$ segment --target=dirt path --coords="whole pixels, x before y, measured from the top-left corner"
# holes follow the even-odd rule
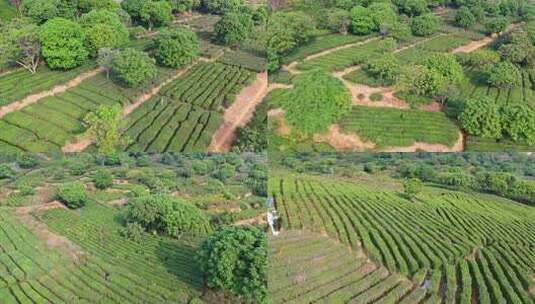
[[[261,224],[259,225],[265,224],[267,223],[266,216],[266,214],[262,214],[255,217],[251,218],[237,221],[232,224],[236,226],[249,225],[254,225]]]
[[[57,234],[48,229],[47,225],[35,219],[32,213],[44,212],[48,210],[59,208],[67,209],[64,205],[57,201],[52,201],[52,202],[25,207],[14,208],[14,213],[30,230],[46,243],[48,247],[60,250],[69,256],[75,262],[79,260],[85,253],[80,248],[65,237]]]
[[[123,108],[123,112],[122,114],[124,118],[151,98],[159,92],[162,88],[186,73],[197,63],[195,62],[180,70],[175,74],[159,85],[153,88],[149,91],[137,97],[136,101],[130,104]],[[74,138],[72,142],[67,142],[62,148],[62,153],[71,153],[80,152],[84,150],[88,147],[93,143],[93,139],[83,138]]]
[[[461,53],[469,53],[479,49],[488,45],[493,42],[497,38],[498,34],[493,34],[492,36],[488,36],[480,40],[474,41],[471,42],[465,45],[458,47],[451,51],[452,54]],[[517,24],[512,24],[508,26],[508,28],[504,30],[501,34],[510,32],[516,29],[521,26],[521,23],[515,23]]]
[[[256,80],[249,86],[245,88],[237,95],[235,100],[230,107],[226,109],[223,118],[223,122],[218,129],[212,136],[212,140],[208,148],[208,152],[225,152],[229,151],[235,138],[235,132],[237,128],[245,126],[252,117],[256,108],[262,101],[267,94],[268,90],[268,76],[267,72],[257,73]]]
[[[362,151],[374,149],[376,147],[375,143],[371,142],[366,142],[361,139],[357,134],[346,134],[342,133],[338,124],[333,124],[330,128],[328,132],[323,134],[315,134],[312,139],[316,142],[323,142],[327,143],[333,147],[338,151],[344,150],[357,151]]]
[[[58,85],[54,87],[50,90],[44,91],[36,94],[30,95],[19,101],[14,102],[0,108],[0,118],[14,111],[20,110],[29,105],[36,103],[43,98],[55,95],[64,92],[69,89],[78,85],[84,80],[94,76],[101,72],[105,70],[102,68],[98,68],[81,74],[64,84]]]
[[[279,83],[272,83],[268,85],[267,91],[268,93],[274,90],[279,89],[293,89],[294,86],[292,85],[283,84]]]

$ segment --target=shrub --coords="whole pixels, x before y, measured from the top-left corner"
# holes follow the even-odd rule
[[[73,21],[61,18],[55,18],[46,22],[41,28],[39,32],[39,38],[41,42],[41,52],[48,66],[52,69],[70,69],[81,65],[87,58],[89,54],[84,44],[85,36],[83,29],[79,24]]]
[[[498,33],[504,30],[505,30],[508,25],[508,20],[504,17],[498,17],[494,18],[490,18],[486,20],[485,25],[485,29],[488,34]]]
[[[397,59],[393,54],[387,54],[377,59],[370,61],[366,67],[366,71],[373,76],[378,79],[382,84],[386,84],[390,85],[394,84],[396,80],[400,73],[400,65]]]
[[[370,95],[370,100],[375,101],[381,101],[383,98],[383,94],[380,92],[375,92]]]
[[[98,170],[95,174],[93,181],[95,185],[98,189],[105,189],[109,187],[113,184],[113,179],[111,174],[106,170]]]
[[[17,162],[20,167],[26,169],[34,168],[38,166],[39,164],[39,159],[37,155],[31,154],[22,154],[17,158]]]
[[[55,194],[55,199],[56,199],[62,202],[69,208],[74,209],[82,207],[87,203],[88,199],[84,185],[75,181],[74,183],[64,184],[58,187]]]
[[[192,62],[194,58],[198,56],[200,52],[200,47],[198,39],[195,33],[186,28],[177,28],[177,29],[161,31],[155,42],[156,50],[156,58],[159,63],[165,66],[176,68]]]
[[[488,76],[488,83],[493,86],[500,88],[510,88],[517,87],[521,86],[522,82],[522,76],[520,71],[517,66],[507,61],[503,61],[491,67]]]
[[[361,6],[355,6],[351,11],[351,29],[354,34],[362,35],[366,35],[371,33],[375,28],[375,24],[371,12],[368,8]]]
[[[267,291],[267,237],[263,231],[254,227],[225,227],[215,233],[206,239],[201,246],[197,254],[197,259],[204,274],[208,287],[227,290],[237,295],[243,296],[249,301],[253,303],[265,303]]]
[[[421,192],[423,187],[423,184],[419,179],[415,178],[410,178],[412,179],[408,179],[403,182],[404,194],[412,200],[415,196]]]
[[[468,7],[464,6],[461,7],[461,8],[457,10],[455,17],[455,23],[459,26],[465,28],[469,28],[473,26],[475,24],[476,20],[475,16],[472,13]]]
[[[163,194],[151,195],[130,199],[128,205],[126,205],[125,218],[126,222],[136,223],[140,225],[147,231],[153,231],[171,236],[176,237],[184,233],[189,233],[205,235],[211,231],[211,227],[208,219],[197,207],[182,201]]]
[[[154,60],[145,53],[131,48],[127,48],[113,56],[111,64],[111,70],[119,81],[124,84],[131,87],[140,85],[156,77],[157,71]]]
[[[14,172],[9,165],[5,164],[0,164],[0,179],[6,179],[12,177],[14,174]]]
[[[141,243],[143,239],[144,232],[144,228],[140,225],[136,223],[126,223],[126,226],[120,229],[119,231],[120,235],[132,241],[137,243]]]

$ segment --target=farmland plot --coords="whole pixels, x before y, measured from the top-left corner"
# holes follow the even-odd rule
[[[79,74],[92,68],[94,68],[94,64],[89,63],[83,66],[67,71],[56,71],[48,69],[44,64],[40,66],[36,74],[32,74],[24,69],[18,69],[10,73],[0,76],[0,106],[3,106],[19,100],[31,94],[36,93],[50,89],[56,85],[64,83],[74,78]]]
[[[60,251],[51,248],[24,226],[8,209],[0,208],[0,220],[2,224],[0,231],[0,298],[4,304],[27,303],[88,303],[103,302],[108,303],[131,302],[154,302],[169,301],[179,303],[199,294],[201,281],[196,273],[184,266],[180,277],[166,271],[163,261],[156,254],[156,249],[186,265],[191,262],[192,249],[191,245],[175,241],[159,242],[156,238],[148,240],[142,251],[139,244],[118,237],[113,218],[117,211],[112,208],[93,206],[84,212],[84,217],[67,210],[51,211],[44,216],[55,231],[69,231],[68,238],[78,242],[85,254],[75,263]],[[160,273],[155,273],[153,269],[161,269]],[[184,278],[190,276],[187,282]]]
[[[423,142],[453,146],[458,139],[459,128],[441,112],[429,112],[418,110],[405,110],[385,108],[380,108],[360,106],[354,106],[352,112],[342,119],[340,122],[342,129],[345,133],[354,132],[365,140],[371,140],[381,148],[409,146],[416,142]]]
[[[343,302],[368,303],[439,303],[443,301],[450,303],[533,303],[533,296],[529,291],[533,284],[533,268],[535,264],[535,256],[532,249],[535,244],[535,214],[531,207],[493,196],[430,188],[426,188],[415,201],[409,201],[390,187],[350,182],[335,181],[304,175],[296,176],[285,172],[271,175],[268,186],[270,194],[274,197],[284,227],[281,237],[286,233],[284,229],[294,229],[323,233],[358,252],[362,251],[373,261],[387,268],[390,276],[374,286],[369,286],[347,297]],[[403,277],[411,278],[412,286],[404,281]],[[288,260],[294,256],[290,250],[287,255]],[[325,271],[322,276],[335,275]],[[334,246],[320,246],[326,249]],[[352,287],[348,292],[355,291]]]
[[[251,81],[254,74],[242,68],[216,63],[209,63],[201,62],[190,70],[187,74],[174,81],[162,89],[159,94],[148,101],[128,116],[125,125],[125,135],[134,141],[127,149],[131,151],[163,152],[167,151],[205,151],[210,143],[212,135],[219,126],[222,120],[221,110],[233,101],[236,93]]]

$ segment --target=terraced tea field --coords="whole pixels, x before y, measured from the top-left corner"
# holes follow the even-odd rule
[[[117,224],[114,219],[117,213],[115,208],[95,204],[83,210],[81,214],[63,209],[50,211],[43,215],[43,219],[53,231],[66,235],[69,239],[78,245],[83,253],[78,260],[73,261],[59,251],[49,247],[12,214],[10,210],[0,207],[0,217],[2,224],[0,231],[0,297],[3,303],[9,304],[24,303],[113,303],[136,302],[155,303],[165,301],[171,301],[175,303],[187,303],[188,299],[200,295],[202,280],[192,267],[192,255],[195,247],[183,241],[162,241],[156,237],[148,238],[143,245],[126,240],[118,235]],[[181,271],[173,273],[167,268],[180,266]],[[170,265],[166,258],[174,261]]]
[[[237,67],[216,63],[209,63],[201,62],[194,67],[185,75],[174,81],[165,87],[155,96],[129,115],[125,124],[125,135],[135,140],[127,149],[131,151],[163,152],[168,151],[205,151],[211,141],[213,134],[222,122],[221,109],[231,104],[238,92],[252,80],[254,74],[247,70]]]
[[[326,299],[339,303],[532,303],[535,297],[533,293],[535,261],[535,212],[532,207],[490,195],[469,193],[428,187],[411,202],[400,195],[400,188],[375,184],[308,175],[272,171],[268,186],[270,195],[274,197],[277,210],[281,216],[283,229],[280,236],[272,238],[270,273],[275,273],[273,291],[276,296],[271,303],[324,303]],[[367,269],[366,263],[375,264],[375,268]],[[354,261],[349,261],[348,256],[352,256]]]
[[[431,144],[442,144],[448,146],[452,146],[458,141],[459,135],[459,128],[442,112],[429,112],[418,110],[405,110],[359,106],[354,106],[351,113],[349,114],[340,121],[341,128],[344,133],[356,133],[364,140],[374,142],[378,148],[386,148],[410,146],[416,142],[425,142]]]

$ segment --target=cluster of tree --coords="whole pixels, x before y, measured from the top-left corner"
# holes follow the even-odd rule
[[[412,198],[419,193],[420,185],[412,179],[459,188],[470,189],[475,191],[492,193],[506,197],[529,204],[535,204],[535,182],[526,176],[535,177],[535,156],[524,153],[511,153],[463,153],[459,154],[441,153],[385,153],[381,154],[373,153],[319,153],[288,155],[284,154],[270,154],[270,162],[274,167],[281,166],[291,169],[296,172],[311,172],[325,174],[333,174],[351,177],[358,175],[363,171],[372,174],[378,173],[383,174],[387,173],[396,178],[401,178],[405,180],[404,191],[408,198]]]
[[[156,73],[155,61],[162,65],[175,68],[191,62],[200,52],[197,36],[191,30],[184,28],[163,31],[155,41],[155,60],[145,53],[134,49],[121,49],[129,40],[128,28],[133,20],[149,27],[167,25],[171,20],[173,7],[193,7],[195,1],[150,1],[126,0],[119,3],[113,0],[81,0],[77,1],[55,0],[21,0],[21,17],[1,25],[0,40],[0,65],[5,66],[20,65],[35,74],[42,57],[50,69],[70,69],[82,65],[89,58],[95,59],[109,74],[110,70],[121,83],[130,86],[137,86],[155,77]]]
[[[421,164],[402,167],[398,169],[402,176],[414,179],[417,178],[426,181],[459,188],[470,189],[478,191],[491,193],[521,201],[530,204],[535,204],[535,183],[520,178],[514,174],[505,172],[479,171],[474,173],[458,168],[440,171],[430,165]]]
[[[506,136],[516,141],[521,140],[526,142],[531,145],[535,145],[535,109],[529,105],[518,102],[505,104],[496,102],[495,100],[488,97],[481,97],[473,99],[469,99],[465,101],[463,110],[459,117],[463,127],[469,134],[486,138],[500,139]]]
[[[492,49],[482,50],[458,57],[463,64],[470,67],[481,75],[481,79],[496,88],[507,89],[521,87],[524,83],[522,75],[522,70],[528,70],[528,75],[535,75],[531,68],[535,60],[535,32],[535,28],[531,25],[500,37]],[[521,139],[531,145],[535,144],[535,108],[518,100],[514,100],[506,104],[501,104],[487,97],[476,97],[464,101],[462,111],[458,117],[468,134],[497,139],[508,137],[516,141]]]

